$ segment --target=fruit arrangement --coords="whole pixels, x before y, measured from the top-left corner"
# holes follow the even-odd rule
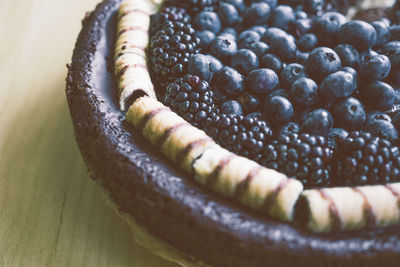
[[[172,1],[166,1],[158,13],[152,16],[150,39],[148,50],[148,64],[158,97],[175,112],[193,125],[203,130],[224,148],[300,180],[306,188],[318,187],[371,185],[400,181],[399,139],[400,123],[400,26],[387,18],[372,21],[348,20],[340,11],[344,12],[342,5],[334,1],[327,3],[315,0],[293,1],[276,1],[272,0],[256,1],[231,0],[221,1]]]

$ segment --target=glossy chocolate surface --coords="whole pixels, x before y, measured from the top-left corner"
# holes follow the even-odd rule
[[[150,233],[173,245],[182,251],[214,266],[321,266],[321,262],[326,266],[396,266],[400,261],[400,228],[338,233],[326,235],[310,233],[300,225],[290,225],[259,216],[244,208],[234,204],[204,188],[166,159],[136,131],[124,121],[124,115],[118,108],[112,62],[117,18],[116,13],[120,0],[105,0],[83,21],[83,29],[79,36],[68,75],[66,91],[77,140],[84,159],[92,174],[93,179],[98,180],[123,212],[129,213],[138,223],[147,228]]]

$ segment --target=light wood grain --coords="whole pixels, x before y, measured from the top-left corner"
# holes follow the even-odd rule
[[[75,142],[64,91],[66,71],[65,64],[70,61],[74,44],[81,25],[81,19],[87,11],[93,9],[98,0],[0,0],[0,175],[0,266],[174,266],[152,254],[134,243],[128,225],[113,212],[106,204],[104,194],[90,179]]]

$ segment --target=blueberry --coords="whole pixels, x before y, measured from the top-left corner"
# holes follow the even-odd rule
[[[346,130],[339,128],[335,128],[331,129],[328,135],[328,146],[332,148],[333,149],[337,148],[338,144],[347,138],[349,134]]]
[[[305,65],[308,59],[309,55],[309,53],[307,52],[303,52],[299,50],[297,50],[296,53],[296,62],[302,65]]]
[[[250,0],[253,2],[263,2],[268,4],[271,8],[275,8],[278,4],[278,0]]]
[[[308,77],[306,70],[304,66],[296,63],[293,63],[288,65],[281,71],[280,76],[280,81],[282,86],[287,89],[290,89],[292,85],[296,80],[301,78]]]
[[[268,68],[273,70],[277,73],[281,73],[279,72],[281,71],[283,66],[282,62],[278,57],[273,54],[268,54],[270,53],[266,54],[262,57],[260,65],[263,68]]]
[[[286,31],[288,31],[291,24],[296,18],[293,10],[290,6],[284,5],[279,5],[272,10],[270,18],[270,25],[273,27],[277,27],[282,29]]]
[[[220,32],[221,28],[221,22],[218,15],[214,12],[208,11],[202,11],[194,18],[193,25],[196,30],[208,30],[213,32],[216,34]]]
[[[262,2],[266,3],[272,8],[276,7],[278,3],[278,0],[255,0],[257,1],[251,0],[254,2]]]
[[[274,90],[268,94],[267,98],[271,98],[275,96],[281,96],[285,98],[289,99],[289,91],[285,89],[276,89]]]
[[[297,19],[293,22],[292,22],[291,26],[293,34],[297,37],[300,37],[305,34],[310,32],[312,30],[313,24],[313,20],[309,18],[305,18],[301,19]]]
[[[196,37],[198,37],[200,41],[200,47],[204,49],[207,49],[210,44],[215,38],[216,37],[214,33],[210,31],[206,30],[202,31],[196,31]]]
[[[337,128],[342,128],[351,131],[356,130],[360,130],[364,124],[366,120],[366,114],[362,103],[355,98],[351,97],[346,98],[342,98],[335,101],[332,105],[332,114],[334,121],[334,126]]]
[[[230,36],[234,39],[237,37],[238,33],[236,29],[232,27],[228,27],[224,28],[220,34],[221,35],[227,34],[232,35]]]
[[[334,48],[334,50],[338,55],[341,61],[342,68],[343,67],[350,67],[357,70],[360,64],[360,56],[358,52],[352,45],[348,44],[340,44]]]
[[[387,79],[388,82],[395,87],[396,87],[396,91],[399,91],[400,89],[400,70],[396,69],[392,69],[391,73],[390,74]],[[397,66],[396,67],[397,69]]]
[[[308,14],[305,12],[301,10],[299,10],[295,11],[296,20],[297,19],[304,19],[308,18]]]
[[[357,71],[353,68],[349,67],[343,67],[339,70],[342,71],[347,72],[353,75],[354,79],[357,80],[358,75]]]
[[[238,11],[237,10],[234,5],[227,3],[221,2],[219,3],[218,12],[219,16],[221,21],[223,25],[228,26],[233,26],[241,21],[241,18]]]
[[[259,98],[249,93],[245,93],[241,95],[238,98],[239,103],[241,104],[243,108],[246,113],[249,113],[257,111],[260,105],[260,101]]]
[[[389,29],[390,29],[391,39],[392,40],[400,40],[400,24],[395,24],[397,25],[391,25]]]
[[[315,104],[317,100],[317,96],[318,86],[314,81],[308,78],[300,78],[293,83],[290,90],[290,100],[291,98],[293,104],[297,107],[303,108],[310,107]]]
[[[258,25],[256,25],[251,27],[247,30],[256,32],[261,36],[266,32],[266,28],[264,26]]]
[[[391,123],[387,121],[383,120],[376,120],[374,121],[368,121],[365,126],[363,130],[372,134],[373,135],[384,138],[392,142],[397,140],[399,136],[397,131],[394,125]]]
[[[279,96],[275,96],[270,98],[268,97],[265,99],[263,107],[263,113],[265,117],[266,117],[268,122],[270,122],[274,124],[280,124],[280,125],[290,121],[293,116],[294,112],[293,106],[289,100],[283,97]]]
[[[271,10],[270,6],[267,3],[261,2],[257,3],[253,3],[250,7],[246,9],[243,15],[243,21],[245,25],[261,25],[266,24],[269,18]]]
[[[253,44],[259,42],[261,38],[259,34],[255,31],[251,30],[245,30],[247,31],[243,31],[238,37],[237,42],[239,48],[248,48]]]
[[[311,113],[314,109],[312,108],[305,108],[307,109],[297,110],[296,109],[295,120],[301,126],[304,122],[310,115]]]
[[[324,0],[304,0],[303,4],[304,8],[304,9],[308,14],[317,15],[321,14],[324,8]]]
[[[378,21],[383,22],[386,26],[390,26],[392,22],[391,22],[389,18],[385,17],[380,18]]]
[[[322,45],[333,45],[338,42],[339,30],[342,25],[346,23],[346,17],[341,14],[337,12],[328,12],[319,17],[315,21],[314,26],[314,30],[320,40]]]
[[[271,27],[267,29],[263,36],[261,40],[266,43],[270,46],[272,52],[277,55],[283,60],[290,61],[295,60],[297,47],[295,43],[294,37],[288,34],[284,31],[278,28]]]
[[[384,82],[379,81],[375,81],[360,88],[360,96],[362,99],[364,104],[371,109],[385,111],[389,109],[394,105],[395,97],[395,92],[392,86]]]
[[[392,65],[393,69],[400,66],[400,41],[393,41],[385,44],[382,49],[382,54],[384,54],[389,57],[390,60]]]
[[[393,118],[392,123],[395,127],[398,132],[400,129],[400,112],[398,112]]]
[[[266,43],[269,44],[275,39],[282,38],[292,38],[293,42],[294,40],[293,36],[289,35],[288,33],[283,30],[279,28],[273,27],[269,28],[268,28],[262,36],[261,40]]]
[[[288,136],[292,134],[298,134],[300,130],[300,126],[297,123],[293,122],[289,122],[283,125],[282,125],[278,131],[278,136],[282,136],[283,135]]]
[[[297,47],[295,43],[292,38],[286,37],[280,37],[272,40],[270,44],[271,51],[279,56],[284,60],[291,62],[295,60],[296,56]]]
[[[200,78],[209,82],[211,81],[212,75],[213,73],[210,68],[210,62],[207,56],[200,54],[196,54],[189,58],[188,67],[188,74],[196,75]]]
[[[216,57],[225,63],[230,62],[231,57],[237,50],[237,46],[235,40],[225,35],[223,36],[219,36],[217,37],[211,42],[209,50],[211,54],[212,55]]]
[[[382,80],[388,76],[391,69],[391,63],[388,57],[384,55],[376,55],[363,62],[360,67],[359,72],[359,77],[364,81],[371,81]]]
[[[208,58],[210,65],[209,64],[210,70],[210,71],[214,73],[217,72],[222,69],[223,65],[218,59],[213,56],[209,55],[206,55],[207,59]]]
[[[224,0],[224,2],[231,4],[240,12],[238,13],[242,13],[246,8],[246,6],[244,0]]]
[[[249,48],[252,51],[259,57],[261,57],[265,54],[270,50],[270,48],[266,43],[262,42],[257,42],[252,44],[251,44]]]
[[[255,69],[259,66],[259,61],[257,56],[255,53],[248,49],[239,49],[237,52],[232,55],[231,62],[231,66],[237,70],[244,75],[246,75],[251,71]]]
[[[389,54],[388,56],[391,62],[392,68],[392,69],[396,69],[398,72],[400,69],[400,49],[396,49],[398,50],[393,53]]]
[[[222,104],[221,109],[222,113],[226,114],[241,115],[243,114],[242,107],[240,103],[238,101],[234,100],[230,100]]]
[[[320,81],[328,75],[337,71],[341,68],[341,62],[339,57],[335,51],[330,48],[326,47],[318,47],[313,50],[310,54],[306,63],[307,71],[316,81]]]
[[[278,76],[273,70],[264,68],[254,70],[249,73],[246,80],[246,88],[250,91],[257,94],[267,94],[274,90],[277,86],[279,84],[279,80]]]
[[[343,97],[347,97],[353,94],[357,88],[357,84],[356,77],[354,77],[352,73],[344,71],[338,71],[327,76],[322,82],[320,86],[319,93],[321,102],[324,106],[328,106],[335,100]]]
[[[310,51],[314,49],[317,45],[318,43],[318,39],[316,35],[312,33],[309,33],[304,35],[298,40],[297,44],[298,48],[302,51]]]
[[[315,135],[326,136],[327,136],[333,125],[333,120],[332,116],[327,110],[323,109],[317,109],[309,113],[309,115],[305,120],[301,126],[301,131],[307,133]]]
[[[391,117],[387,114],[383,112],[379,111],[372,111],[367,114],[367,121],[381,120],[385,120],[389,122],[393,122],[392,121]]]
[[[375,28],[370,24],[366,22],[358,20],[354,20],[346,23],[339,29],[339,38],[342,43],[348,43],[352,45],[360,51],[366,50],[370,48],[374,47],[377,42],[377,34]]]
[[[243,92],[244,88],[244,77],[238,72],[234,69],[230,67],[224,66],[219,72],[215,73],[213,78],[212,80],[212,84],[215,88],[219,89],[222,93],[228,96],[236,96]]]
[[[374,56],[378,55],[379,54],[375,51],[371,49],[367,49],[369,50],[362,51],[360,54],[360,63],[362,63],[366,61],[367,61]]]
[[[375,28],[375,29],[377,33],[377,41],[376,46],[379,47],[383,46],[386,43],[390,40],[391,36],[390,28],[389,27],[385,22],[381,21],[375,21],[370,24]]]
[[[395,89],[395,105],[400,105],[400,91],[399,89]]]

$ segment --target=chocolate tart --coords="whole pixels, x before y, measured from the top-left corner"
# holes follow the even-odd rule
[[[156,150],[141,134],[125,121],[125,114],[119,109],[115,78],[113,72],[113,57],[116,34],[117,13],[121,0],[105,0],[83,20],[83,28],[78,38],[68,74],[66,91],[77,140],[84,159],[95,181],[101,185],[121,212],[125,213],[152,235],[192,257],[212,266],[319,266],[323,264],[327,266],[394,266],[400,261],[400,227],[321,234],[311,232],[296,223],[289,224],[261,216],[257,213],[231,202],[194,182],[192,178]]]

